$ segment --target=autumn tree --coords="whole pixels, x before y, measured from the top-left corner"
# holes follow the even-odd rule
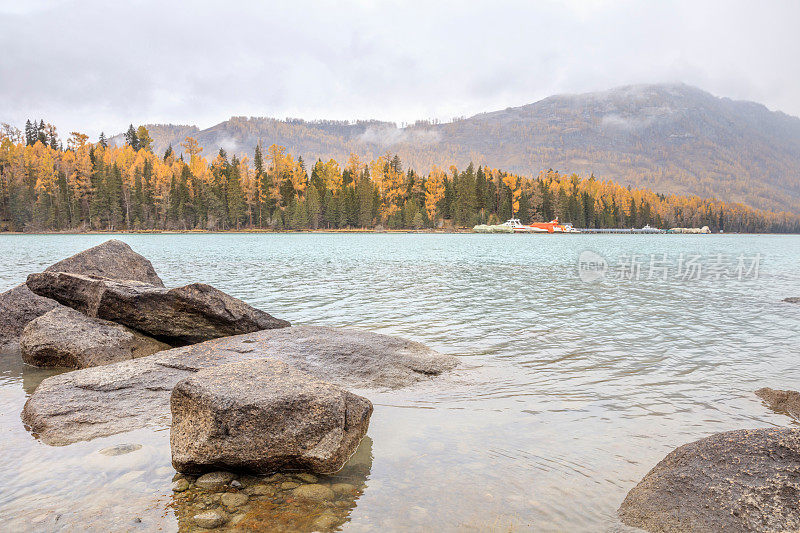
[[[150,135],[149,132],[145,126],[139,126],[136,131],[137,145],[137,149],[141,149],[149,151],[152,150],[152,144],[153,140]]]
[[[425,208],[429,222],[436,228],[437,213],[439,209],[439,203],[443,200],[445,191],[444,183],[446,176],[444,172],[434,165],[425,183]]]

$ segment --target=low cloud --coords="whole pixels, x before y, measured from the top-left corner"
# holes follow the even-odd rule
[[[429,145],[438,143],[441,139],[440,133],[436,130],[400,128],[392,127],[370,127],[358,137],[359,142],[386,147],[404,143],[408,143],[418,145]]]
[[[229,155],[232,154],[246,153],[248,151],[238,140],[231,136],[222,138],[216,141],[217,146],[222,149],[226,151]]]
[[[604,115],[601,121],[601,125],[605,128],[611,128],[631,131],[641,129],[651,125],[654,121],[654,117],[633,117],[627,118],[617,114]]]

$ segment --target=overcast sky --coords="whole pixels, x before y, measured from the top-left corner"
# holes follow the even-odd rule
[[[118,133],[130,123],[182,123],[208,127],[233,115],[343,119],[370,118],[409,122],[421,118],[443,119],[529,103],[553,94],[601,90],[625,84],[682,81],[720,95],[755,101],[800,117],[800,1],[587,1],[489,2],[457,1],[338,2],[134,1],[0,0],[0,120],[22,126],[28,116],[56,124],[63,136],[70,131]]]

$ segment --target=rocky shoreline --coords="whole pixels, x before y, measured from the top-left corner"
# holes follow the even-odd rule
[[[175,479],[176,502],[193,506],[191,495],[218,488],[225,490],[191,511],[194,526],[213,528],[243,520],[233,511],[254,498],[270,497],[277,502],[329,502],[332,510],[308,526],[330,529],[343,521],[334,511],[361,488],[332,481],[365,438],[373,408],[369,400],[345,389],[395,389],[435,377],[456,367],[457,360],[405,339],[355,330],[317,326],[295,326],[200,282],[173,289],[165,288],[149,261],[120,241],[111,240],[28,276],[27,282],[0,295],[0,309],[13,310],[0,318],[0,341],[6,346],[17,346],[24,363],[45,367],[70,367],[76,369],[44,379],[29,397],[20,415],[27,428],[45,444],[59,446],[150,426],[169,426],[173,466],[180,472]],[[214,476],[225,479],[212,488]]]
[[[442,373],[455,367],[457,362],[455,358],[437,353],[421,344],[393,337],[361,331],[319,326],[294,326],[211,340],[160,352],[146,357],[64,373],[44,380],[26,402],[22,418],[34,434],[47,444],[62,445],[148,426],[170,426],[170,395],[178,382],[204,369],[247,361],[274,360],[281,361],[305,373],[344,388],[375,389],[400,388]]]

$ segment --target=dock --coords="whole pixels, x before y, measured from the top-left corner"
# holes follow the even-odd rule
[[[581,228],[577,230],[581,233],[606,234],[660,234],[667,233],[667,231],[662,229],[646,226],[642,228]]]

